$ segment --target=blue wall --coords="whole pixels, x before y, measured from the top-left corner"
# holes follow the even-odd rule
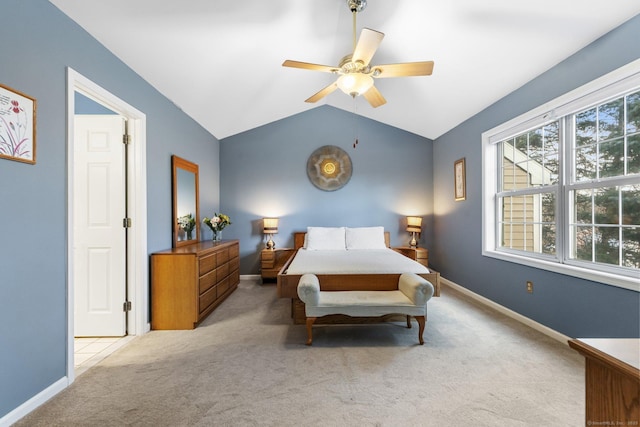
[[[636,292],[494,259],[482,256],[482,199],[481,133],[490,129],[607,73],[640,57],[640,15],[624,24],[436,140],[434,145],[435,211],[434,219],[436,243],[430,252],[430,260],[445,277],[471,290],[553,329],[572,337],[640,337],[640,295]],[[461,157],[466,157],[467,173],[467,201],[453,202],[453,162]],[[534,294],[528,294],[524,288],[527,280],[534,281]]]
[[[74,99],[75,114],[94,115],[113,115],[117,114],[117,113],[102,105],[98,103],[78,92],[75,92]]]
[[[204,210],[217,208],[219,201],[218,141],[126,66],[76,24],[46,0],[2,0],[0,14],[3,18],[0,28],[1,83],[37,98],[37,163],[33,165],[0,159],[0,221],[3,225],[0,241],[0,418],[66,375],[67,312],[66,265],[67,242],[66,105],[66,70],[69,66],[147,115],[148,252],[171,248],[171,153],[200,163],[201,188],[207,188],[201,195],[201,205]]]
[[[408,245],[410,238],[406,230],[406,215],[423,216],[423,232],[420,245],[428,248],[432,242],[433,186],[432,141],[419,136],[328,106],[322,106],[303,113],[221,140],[220,146],[221,166],[221,207],[223,212],[231,216],[233,224],[223,231],[224,238],[236,238],[240,240],[241,274],[259,274],[259,251],[265,246],[262,231],[262,217],[279,216],[279,233],[273,237],[278,247],[293,247],[293,231],[305,231],[307,226],[384,226],[391,234],[391,245]],[[314,150],[325,145],[335,145],[346,151],[352,159],[353,176],[343,188],[330,192],[319,190],[309,181],[306,171],[307,160]],[[359,144],[353,149],[354,122],[358,130]]]

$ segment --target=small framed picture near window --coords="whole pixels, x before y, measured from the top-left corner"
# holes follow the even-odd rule
[[[454,195],[455,201],[460,201],[466,199],[466,178],[465,157],[454,162]]]
[[[12,160],[32,164],[36,164],[36,99],[6,86],[0,84],[0,158]]]

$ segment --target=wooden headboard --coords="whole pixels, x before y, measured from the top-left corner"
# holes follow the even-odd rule
[[[306,233],[307,232],[294,232],[294,248],[297,249],[302,248],[304,245],[304,241]],[[385,245],[390,248],[390,233],[386,231],[384,233]]]

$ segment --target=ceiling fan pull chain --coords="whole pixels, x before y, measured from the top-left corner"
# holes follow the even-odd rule
[[[357,104],[356,97],[353,97],[353,129],[354,139],[353,148],[355,149],[357,146],[359,142],[358,134],[357,113]]]

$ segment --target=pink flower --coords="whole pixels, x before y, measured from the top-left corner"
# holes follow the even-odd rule
[[[16,114],[20,112],[19,104],[18,101],[14,100],[12,100],[11,103],[13,105],[12,109],[15,114],[16,112]]]

